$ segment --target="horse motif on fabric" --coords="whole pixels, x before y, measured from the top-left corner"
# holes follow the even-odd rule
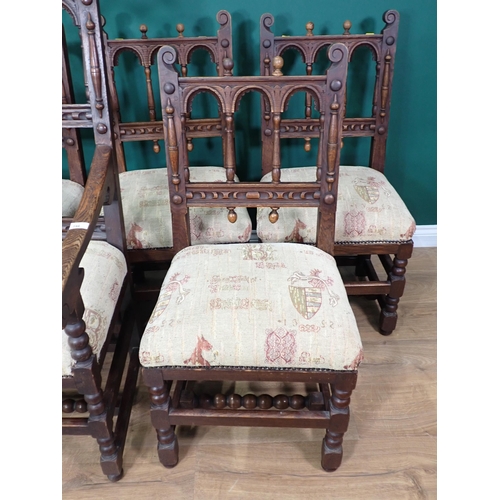
[[[142,249],[143,247],[142,243],[138,237],[138,233],[142,232],[143,228],[134,222],[133,222],[127,234],[126,240],[128,248],[135,249]]]
[[[188,359],[184,360],[184,364],[189,364],[205,366],[210,366],[210,364],[203,356],[203,351],[211,351],[213,347],[203,336],[198,336],[196,346],[191,355]]]

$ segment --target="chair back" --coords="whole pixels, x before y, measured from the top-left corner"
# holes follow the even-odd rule
[[[260,22],[260,74],[270,76],[273,72],[273,62],[276,57],[282,57],[286,50],[293,49],[299,52],[305,65],[305,74],[311,75],[315,61],[323,48],[335,43],[343,43],[347,48],[349,62],[357,48],[367,47],[371,50],[375,65],[375,79],[373,89],[372,113],[370,117],[344,117],[342,137],[371,137],[370,167],[383,172],[385,163],[392,85],[400,14],[395,10],[387,10],[382,17],[386,24],[380,34],[367,33],[359,34],[350,34],[351,22],[345,21],[343,34],[335,35],[313,35],[314,24],[310,22],[306,24],[306,36],[277,36],[270,30],[275,20],[271,14],[262,14]],[[291,119],[282,121],[282,137],[287,138],[305,138],[306,142],[304,146],[308,151],[310,138],[318,136],[318,120],[311,118],[311,97],[306,95],[304,119]],[[264,134],[262,135],[264,164],[268,164],[268,159],[272,151],[271,141]],[[269,173],[265,169],[262,174]]]
[[[188,66],[194,53],[199,50],[208,52],[211,60],[214,64],[218,76],[230,76],[232,72],[232,32],[231,17],[228,11],[222,10],[217,13],[216,19],[220,26],[216,36],[190,37],[184,36],[184,25],[177,24],[178,37],[164,38],[148,38],[146,25],[140,25],[141,38],[135,39],[110,39],[105,35],[106,54],[116,142],[118,167],[120,172],[127,171],[127,166],[123,144],[127,142],[146,141],[152,141],[154,153],[159,153],[161,148],[159,142],[163,139],[162,124],[156,112],[157,101],[152,79],[152,67],[156,60],[157,53],[162,46],[167,45],[176,48],[177,62],[180,67],[182,76],[188,76]],[[123,89],[117,87],[115,75],[115,68],[119,65],[120,57],[125,52],[130,52],[136,56],[136,60],[143,68],[145,80],[145,94],[147,107],[144,111],[144,116],[148,116],[148,121],[137,120],[129,121],[122,120],[120,112],[120,100],[119,95],[136,103],[140,100],[135,96],[127,94],[127,88]],[[191,149],[193,137],[217,137],[221,135],[219,119],[215,118],[211,120],[192,120],[192,130],[189,137]]]
[[[232,76],[207,78],[179,76],[174,64],[177,59],[176,50],[172,47],[163,47],[158,54],[159,75],[164,135],[166,150],[175,252],[190,245],[190,235],[188,210],[193,207],[226,207],[229,221],[236,221],[236,207],[268,207],[270,222],[278,220],[280,207],[301,206],[318,208],[317,246],[333,255],[333,241],[340,155],[340,146],[344,108],[348,52],[346,46],[340,43],[331,45],[328,51],[330,67],[324,76],[268,76],[238,77]],[[318,128],[317,176],[314,182],[280,182],[282,128],[281,117],[292,95],[299,91],[309,92],[319,113]],[[188,131],[187,120],[195,97],[201,93],[207,93],[214,97],[217,103],[222,121],[222,146],[226,180],[220,183],[190,182],[188,148]],[[233,182],[237,173],[234,118],[243,95],[253,91],[258,92],[266,103],[263,112],[263,132],[272,145],[272,153],[264,166],[273,175],[270,183],[255,182]]]

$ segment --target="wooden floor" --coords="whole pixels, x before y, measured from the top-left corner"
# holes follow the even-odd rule
[[[110,483],[101,473],[96,442],[90,437],[62,436],[62,498],[67,499],[198,499],[319,499],[326,498],[357,499],[405,499],[436,498],[437,469],[436,450],[436,273],[437,257],[435,248],[416,248],[407,268],[407,283],[405,293],[399,307],[399,319],[396,331],[386,338],[376,332],[377,309],[375,303],[362,298],[351,299],[360,330],[365,352],[365,361],[360,367],[357,387],[352,396],[350,426],[344,441],[344,458],[341,467],[334,473],[325,473],[320,467],[320,451],[324,430],[230,428],[226,427],[179,428],[180,462],[174,469],[166,469],[158,463],[156,451],[156,435],[150,423],[147,391],[140,384],[132,416],[124,454],[124,477],[117,483]]]

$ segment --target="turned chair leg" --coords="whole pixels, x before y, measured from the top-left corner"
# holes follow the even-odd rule
[[[349,409],[350,397],[355,384],[351,380],[349,384],[345,384],[341,381],[332,388],[332,397],[329,401],[329,411],[330,415],[329,424],[324,438],[322,443],[321,462],[322,468],[328,472],[333,472],[341,465],[343,454],[342,444],[344,435],[347,430],[349,421]]]
[[[89,418],[88,423],[91,434],[97,440],[101,454],[100,462],[103,473],[107,476],[110,481],[115,482],[122,478],[123,474],[122,454],[116,444],[115,436],[112,430],[113,424],[113,420],[112,412],[108,411],[103,401],[103,394],[100,389],[95,395],[89,396],[85,396],[89,413]]]
[[[408,260],[411,256],[413,247],[413,243],[400,245],[400,248],[394,258],[392,268],[389,273],[388,278],[391,284],[390,292],[385,296],[379,319],[379,325],[380,333],[384,335],[388,335],[392,333],[396,326],[398,316],[397,311],[400,298],[403,296],[406,280],[405,276]]]
[[[174,467],[178,462],[179,451],[177,438],[175,434],[175,427],[170,424],[169,419],[169,412],[171,401],[167,384],[164,383],[162,386],[149,388],[151,399],[151,421],[157,432],[158,444],[157,449],[160,462],[166,467]]]

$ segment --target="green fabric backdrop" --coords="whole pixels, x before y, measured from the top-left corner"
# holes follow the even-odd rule
[[[352,24],[351,33],[380,32],[384,26],[382,15],[386,10],[397,9],[401,15],[391,105],[390,128],[387,149],[386,175],[401,195],[419,225],[437,224],[437,184],[436,180],[437,150],[436,69],[437,17],[435,0],[412,2],[405,0],[359,0],[352,2],[333,0],[316,0],[311,2],[266,0],[197,1],[189,0],[100,0],[101,12],[106,21],[105,30],[110,38],[140,38],[139,24],[147,24],[149,37],[177,36],[176,23],[184,23],[186,36],[215,35],[217,30],[216,13],[223,8],[232,15],[234,68],[234,75],[259,75],[259,20],[262,13],[271,13],[276,20],[271,30],[278,35],[285,34],[294,35],[305,34],[306,21],[314,21],[314,34],[341,33],[344,20],[349,19]],[[260,142],[259,101],[257,95],[250,95],[242,100],[240,117],[236,116],[238,175],[244,179],[258,179],[260,171]],[[130,54],[124,54],[116,70],[116,80],[120,98],[122,118],[148,119],[143,71]],[[358,50],[350,70],[360,74],[356,88],[348,89],[348,116],[370,116],[373,65],[369,51]],[[125,147],[129,169],[165,166],[164,149],[157,156],[149,143],[127,143]],[[342,156],[342,164],[363,165],[368,163],[369,139],[350,139],[345,141]],[[196,143],[192,158],[192,164],[221,164],[221,154],[212,139]],[[79,41],[67,15],[62,13],[70,50],[74,81],[79,81],[82,63],[74,62],[79,56]],[[314,157],[305,153],[301,141],[288,145],[283,161],[284,166],[314,165]],[[216,75],[213,66],[205,54],[196,53],[189,74]],[[285,73],[303,74],[303,63],[288,51],[285,57]],[[299,117],[303,111],[303,97],[299,96],[290,104],[289,112]],[[85,130],[84,145],[86,160],[90,160],[92,140]],[[211,104],[204,95],[200,104],[210,109]],[[320,62],[314,69],[320,73],[327,65]],[[67,178],[67,167],[63,157],[63,176]],[[363,82],[371,87],[362,94]],[[76,98],[85,100],[82,89]],[[157,88],[156,73],[152,79]]]

